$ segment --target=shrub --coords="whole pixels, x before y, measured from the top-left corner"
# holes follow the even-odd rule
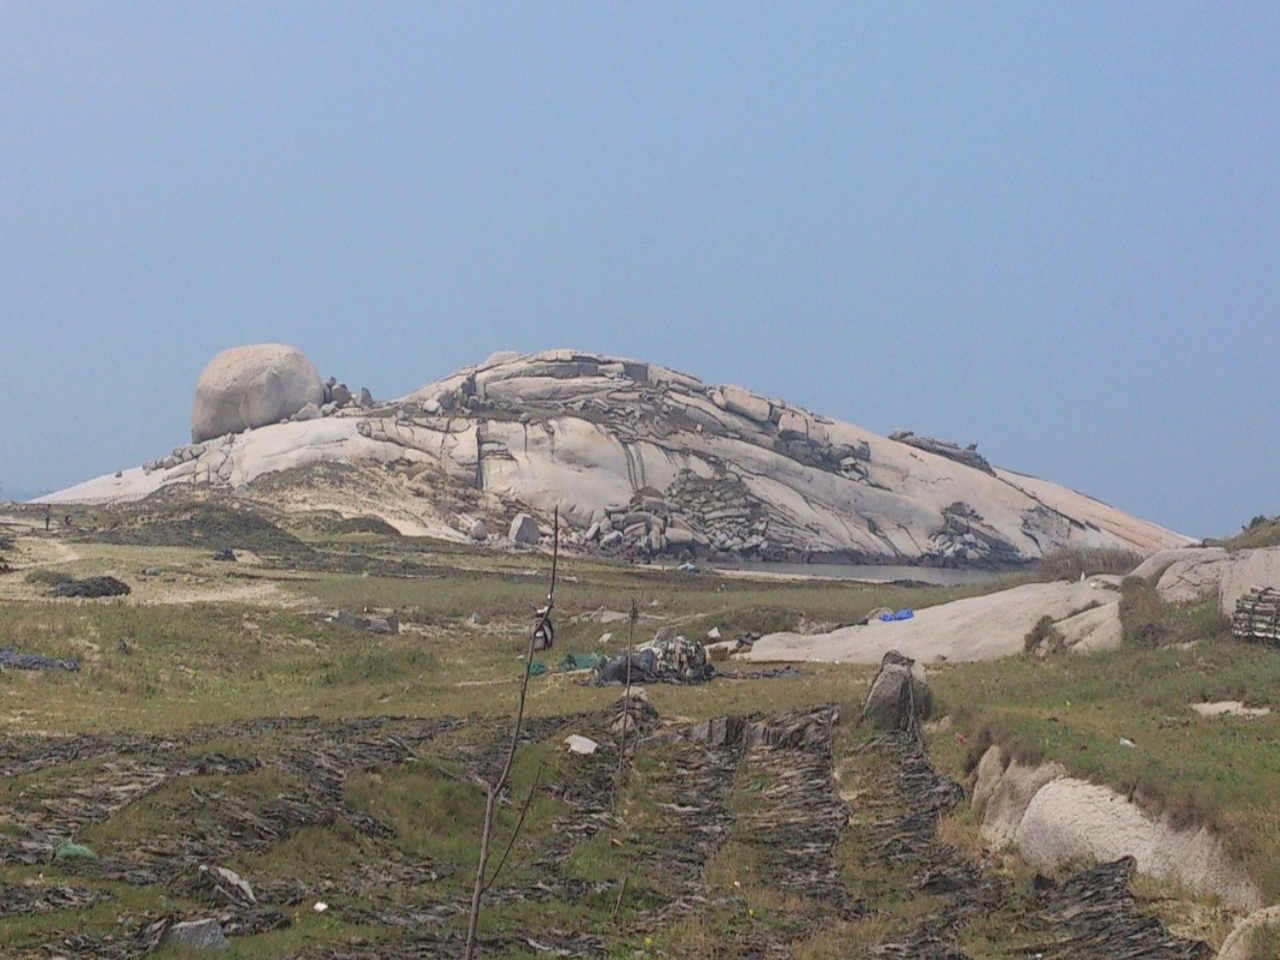
[[[1250,936],[1249,947],[1249,956],[1254,960],[1280,960],[1280,929],[1275,925],[1267,923],[1255,927]]]
[[[1135,552],[1120,548],[1099,548],[1063,547],[1051,552],[1041,559],[1034,569],[1038,579],[1047,582],[1061,580],[1076,580],[1083,576],[1111,574],[1127,575],[1141,563],[1143,558]]]
[[[1147,647],[1158,647],[1171,644],[1216,639],[1230,630],[1229,620],[1221,613],[1217,594],[1192,603],[1176,603],[1163,600],[1154,585],[1134,577],[1128,577],[1121,584],[1120,614],[1125,642]]]
[[[55,586],[73,580],[72,576],[64,571],[41,568],[28,572],[25,577],[26,582],[46,586]]]
[[[1029,654],[1038,652],[1042,655],[1054,653],[1063,649],[1065,645],[1065,638],[1061,631],[1056,627],[1055,622],[1051,616],[1044,614],[1024,637],[1024,649]]]

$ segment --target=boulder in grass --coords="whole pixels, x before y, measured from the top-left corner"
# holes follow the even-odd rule
[[[923,666],[916,661],[892,650],[885,653],[878,671],[872,683],[862,715],[864,719],[883,729],[908,729],[919,720],[927,719],[932,710],[932,698]]]
[[[164,942],[195,950],[225,950],[231,948],[231,943],[226,937],[218,920],[211,918],[180,922],[170,927],[164,938]]]

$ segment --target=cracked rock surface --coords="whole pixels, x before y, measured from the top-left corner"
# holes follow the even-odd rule
[[[484,501],[468,518],[485,521],[489,531],[506,529],[517,512],[528,511],[544,525],[555,507],[569,526],[566,542],[581,549],[634,559],[817,560],[998,567],[1029,561],[1064,545],[1123,547],[1143,552],[1184,545],[1187,539],[1061,486],[994,467],[974,448],[901,431],[888,438],[739,386],[705,384],[695,377],[654,364],[567,349],[527,355],[499,354],[392,402],[325,403],[316,416],[205,439],[138,468],[94,480],[46,497],[53,502],[108,502],[135,499],[180,483],[239,490],[268,473],[324,463],[340,463],[398,476],[404,481],[359,504],[407,532],[466,538],[439,504],[445,491],[470,490]]]

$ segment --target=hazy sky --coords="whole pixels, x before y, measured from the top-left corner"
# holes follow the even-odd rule
[[[970,443],[998,464],[1050,478],[1191,535],[1227,535],[1257,513],[1280,514],[1280,12],[1276,3],[770,3],[61,3],[0,1],[0,480],[8,491],[58,488],[159,455],[188,440],[194,380],[215,352],[244,342],[283,341],[303,348],[322,372],[388,398],[499,350],[569,346],[657,361],[715,382],[738,383],[885,434],[897,427]]]

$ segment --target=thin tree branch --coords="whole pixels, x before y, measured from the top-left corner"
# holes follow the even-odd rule
[[[535,779],[528,792],[519,817],[507,846],[493,874],[482,889],[482,894],[487,892],[498,878],[519,834],[535,794],[536,789],[539,783],[542,771],[542,767],[540,765],[535,775]]]
[[[632,657],[634,629],[638,618],[638,604],[637,599],[633,598],[630,605],[627,648],[626,675],[626,684],[624,696],[624,708],[619,755],[618,778],[621,780],[625,762],[627,733],[630,721],[630,712]]]
[[[520,739],[536,636],[548,624],[554,603],[558,561],[559,528],[557,507],[554,514],[553,529],[553,558],[550,588],[545,606],[539,612],[538,620],[530,635],[512,737],[505,763],[497,780],[488,785],[485,815],[477,873],[471,901],[465,960],[473,960],[477,941],[477,930],[482,896],[487,888],[484,882],[489,856],[496,800],[507,784],[514,762]]]

